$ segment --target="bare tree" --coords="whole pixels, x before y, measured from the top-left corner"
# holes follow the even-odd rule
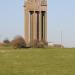
[[[11,42],[12,46],[15,48],[25,48],[26,46],[25,39],[24,41],[23,37],[19,36],[16,36]]]

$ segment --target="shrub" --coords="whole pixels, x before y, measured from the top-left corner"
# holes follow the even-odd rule
[[[39,41],[38,46],[38,48],[47,48],[48,47],[48,43],[47,42],[42,40],[43,41]]]
[[[14,48],[25,48],[26,46],[25,39],[24,41],[23,37],[19,36],[16,36],[12,41],[11,43]]]
[[[11,42],[7,39],[6,39],[2,42],[8,44]]]
[[[7,39],[3,40],[4,47],[5,46],[7,47],[11,45],[9,40]]]
[[[48,45],[48,43],[42,40],[43,41],[34,40],[33,45],[34,48],[46,48]]]

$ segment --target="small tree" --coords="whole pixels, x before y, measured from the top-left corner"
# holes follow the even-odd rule
[[[26,46],[25,39],[24,41],[23,37],[19,36],[16,36],[12,41],[11,43],[14,48],[25,48]]]
[[[4,47],[5,46],[10,46],[11,45],[9,40],[7,39],[3,40]]]
[[[6,38],[3,42],[3,43],[8,44],[11,42],[7,39]]]

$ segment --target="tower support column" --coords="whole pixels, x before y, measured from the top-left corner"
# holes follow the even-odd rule
[[[42,31],[41,33],[42,29],[41,31],[42,26],[41,23],[42,25],[41,21],[41,17],[42,15],[40,10],[39,15],[39,41],[43,40],[42,39],[41,35],[42,37]]]
[[[30,43],[32,46],[33,38],[33,13],[35,12],[31,11],[30,12]]]
[[[45,12],[45,40],[47,43],[47,12]]]
[[[30,26],[29,23],[30,25],[29,20],[29,16],[30,16],[28,11],[26,9],[25,14],[25,41],[28,46],[30,39],[29,32],[30,28],[29,30]]]
[[[37,40],[37,14],[34,10],[33,19],[33,41]]]

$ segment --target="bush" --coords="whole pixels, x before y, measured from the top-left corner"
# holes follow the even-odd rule
[[[26,46],[25,40],[20,36],[18,36],[14,38],[14,41],[13,39],[11,43],[14,48],[25,48]]]
[[[48,47],[48,43],[47,42],[42,40],[42,42],[41,40],[38,44],[38,48],[47,48]]]
[[[11,42],[7,39],[6,39],[2,42],[8,44]]]
[[[42,40],[43,41],[34,40],[33,45],[34,48],[47,48],[48,47],[48,43]]]
[[[3,42],[3,44],[6,48],[7,47],[11,45],[9,40],[7,39],[6,38]]]

